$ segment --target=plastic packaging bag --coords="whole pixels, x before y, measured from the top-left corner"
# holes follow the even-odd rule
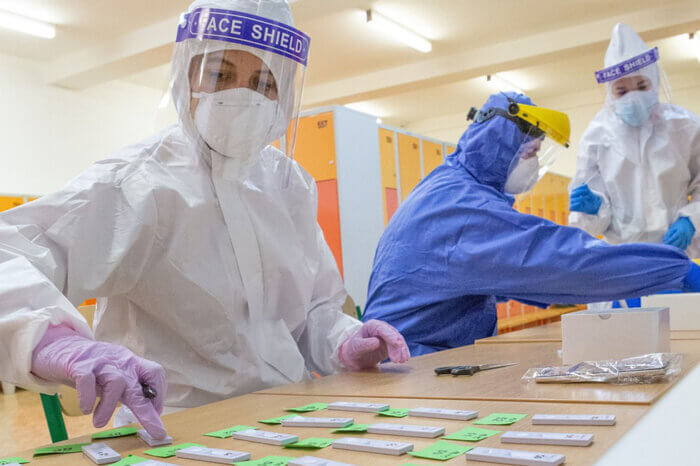
[[[664,382],[679,374],[682,356],[674,353],[654,353],[622,359],[614,360],[586,361],[572,365],[534,368],[528,370],[522,378],[528,381],[534,381],[538,383],[581,383],[585,382],[623,384],[640,384]]]

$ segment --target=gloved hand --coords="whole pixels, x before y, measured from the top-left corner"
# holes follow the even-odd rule
[[[593,215],[597,215],[598,212],[602,203],[601,197],[592,192],[587,184],[584,184],[572,190],[570,197],[570,211],[575,211]]]
[[[78,392],[81,411],[85,414],[92,412],[97,396],[101,398],[94,411],[93,423],[96,428],[105,427],[120,401],[129,408],[152,437],[159,439],[166,437],[166,431],[160,418],[167,386],[165,371],[159,364],[140,358],[124,347],[104,342],[98,342],[82,337],[66,325],[50,326],[33,352],[32,373],[42,379],[75,387]],[[142,383],[147,384],[156,391],[156,397],[152,399],[144,397]]]
[[[364,324],[356,333],[346,339],[340,346],[338,352],[339,360],[344,367],[351,370],[358,370],[373,367],[388,358],[394,363],[405,363],[410,357],[409,349],[402,335],[392,326],[383,321],[371,320]]]
[[[683,283],[683,292],[700,292],[700,266],[691,261],[691,267]]]
[[[663,239],[663,243],[667,245],[671,245],[683,250],[686,250],[692,241],[695,233],[695,228],[694,226],[688,217],[680,217],[670,227]]]

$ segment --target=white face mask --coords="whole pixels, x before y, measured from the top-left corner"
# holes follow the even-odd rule
[[[538,157],[532,157],[527,159],[519,158],[517,163],[513,170],[509,173],[504,187],[504,191],[509,194],[519,194],[528,191],[533,188],[537,181],[540,167],[538,161]]]
[[[647,91],[635,91],[629,92],[614,101],[615,114],[626,123],[631,126],[638,127],[648,120],[654,107],[658,102],[658,95],[654,90]]]
[[[257,92],[246,88],[235,88],[209,94],[205,93],[192,94],[200,99],[193,118],[198,132],[211,149],[225,156],[245,160],[258,153],[266,146],[284,133],[287,123],[277,102],[269,99]]]

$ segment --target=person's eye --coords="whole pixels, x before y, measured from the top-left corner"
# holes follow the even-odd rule
[[[619,98],[620,97],[624,96],[627,92],[627,91],[623,89],[619,89],[617,92]]]

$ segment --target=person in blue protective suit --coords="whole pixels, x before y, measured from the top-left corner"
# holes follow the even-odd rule
[[[556,125],[531,117],[536,108],[523,94],[503,93],[491,96],[460,139],[457,150],[432,172],[411,192],[392,218],[378,244],[368,290],[368,298],[364,320],[381,319],[396,327],[404,335],[413,356],[470,344],[475,340],[496,334],[496,302],[501,299],[513,299],[530,304],[598,302],[645,295],[665,290],[700,291],[700,269],[679,249],[667,245],[635,243],[611,246],[577,228],[561,226],[542,218],[517,212],[512,207],[514,194],[530,190],[549,162],[540,157],[547,136],[552,136],[565,144],[568,137],[556,132]],[[541,108],[544,116],[562,114]]]

